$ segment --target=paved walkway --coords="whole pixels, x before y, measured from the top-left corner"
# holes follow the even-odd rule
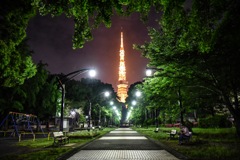
[[[157,144],[152,141],[129,128],[119,128],[94,141],[85,146],[79,151],[67,159],[70,160],[124,160],[122,159],[129,160],[138,160],[142,159],[161,160],[178,160],[178,158],[168,152],[161,146]]]

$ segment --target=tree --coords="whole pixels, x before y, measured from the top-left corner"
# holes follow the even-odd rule
[[[7,87],[1,87],[0,98],[1,108],[0,112],[4,115],[9,114],[7,113],[11,111],[20,112],[37,115],[40,118],[48,118],[52,116],[55,116],[55,112],[57,103],[57,100],[60,95],[59,91],[58,90],[56,80],[55,78],[50,76],[48,72],[44,69],[45,65],[40,62],[37,66],[37,74],[31,78],[25,81],[23,85],[19,85],[11,88]]]
[[[0,61],[2,62],[0,65],[0,78],[1,86],[13,87],[19,84],[23,84],[25,79],[32,77],[37,72],[29,54],[18,49],[18,47],[26,37],[26,30],[29,19],[36,15],[37,11],[42,15],[50,14],[54,17],[63,14],[70,18],[73,18],[75,23],[74,25],[75,29],[73,39],[73,49],[82,48],[86,41],[92,40],[92,36],[91,31],[103,23],[107,28],[111,27],[111,17],[115,14],[125,16],[135,12],[140,12],[144,21],[153,5],[157,10],[159,7],[160,1],[150,1],[146,0],[136,1],[128,1],[122,0],[114,1],[110,0],[102,1],[89,1],[69,0],[57,1],[35,0],[16,0],[10,1],[6,0],[2,0],[0,6]]]
[[[98,0],[94,1],[87,1],[69,0],[54,2],[56,1],[34,0],[33,5],[34,6],[39,9],[40,14],[43,15],[51,14],[53,16],[57,16],[63,14],[70,18],[73,18],[75,23],[75,30],[73,40],[73,48],[82,48],[85,42],[93,39],[91,32],[93,28],[97,28],[102,22],[107,28],[111,27],[111,17],[115,14],[122,15],[129,15],[130,13],[137,12],[141,13],[142,19],[146,19],[147,16],[152,6],[154,5],[158,6],[160,2],[156,1],[150,1],[146,0],[136,1],[131,1],[119,0],[115,1],[111,0],[102,1]]]
[[[203,93],[214,96],[215,104],[219,104],[228,108],[229,112],[233,115],[237,133],[240,137],[240,127],[239,88],[240,90],[239,81],[239,63],[240,57],[238,44],[240,32],[240,22],[236,20],[238,16],[238,11],[240,7],[240,3],[237,1],[231,1],[227,0],[219,2],[213,0],[209,1],[200,1],[194,0],[187,10],[184,1],[162,1],[164,15],[160,21],[161,28],[159,30],[155,29],[150,29],[149,34],[152,40],[139,48],[150,61],[149,65],[164,69],[162,73],[157,72],[157,75],[169,75],[174,78],[168,79],[169,83],[178,84],[181,88],[181,90],[191,86],[194,90],[200,94],[199,89],[204,89]],[[182,83],[177,83],[179,81]]]
[[[35,76],[25,81],[25,83],[21,86],[20,86],[24,91],[26,94],[26,98],[24,102],[23,101],[24,108],[24,112],[27,113],[35,114],[36,115],[40,118],[47,118],[47,119],[53,116],[55,116],[56,111],[57,101],[60,96],[60,94],[58,88],[58,84],[56,80],[56,77],[50,75],[48,71],[45,69],[46,65],[41,62],[39,62],[37,66],[37,72]]]
[[[25,79],[30,78],[36,73],[36,67],[33,63],[31,57],[31,53],[28,48],[25,41],[26,35],[26,29],[29,21],[31,17],[35,16],[35,12],[31,4],[31,0],[21,0],[12,2],[12,1],[3,0],[0,4],[0,62],[1,60],[0,69],[0,80],[1,86],[8,87],[12,87],[21,84],[23,84]]]
[[[91,103],[91,107],[92,119],[97,119],[100,117],[104,117],[108,113],[111,108],[109,108],[108,104],[111,98],[112,99],[116,99],[116,94],[111,84],[107,84],[100,81],[101,80],[94,79],[82,78],[81,81],[71,80],[66,83],[66,96],[67,102],[71,102],[65,104],[71,109],[77,109],[82,108],[80,109],[84,111],[83,115],[88,115],[90,103]],[[104,93],[107,91],[111,93],[110,97],[104,97]]]

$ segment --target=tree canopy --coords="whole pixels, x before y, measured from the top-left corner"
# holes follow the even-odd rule
[[[82,48],[84,43],[92,39],[91,31],[103,23],[107,27],[111,27],[111,17],[115,14],[125,16],[135,12],[141,13],[142,19],[146,19],[149,12],[152,8],[163,13],[159,23],[159,28],[153,28],[149,30],[149,34],[151,41],[141,46],[135,47],[142,51],[144,57],[150,60],[149,65],[154,67],[158,70],[150,83],[156,85],[148,87],[152,91],[149,97],[153,99],[153,106],[160,101],[159,96],[166,101],[166,99],[171,100],[175,98],[187,106],[198,105],[203,102],[211,102],[215,106],[227,107],[230,112],[233,116],[238,135],[240,135],[240,116],[239,99],[240,87],[239,83],[240,79],[239,64],[240,56],[239,51],[240,27],[239,14],[240,2],[237,0],[201,0],[141,0],[137,1],[131,0],[101,0],[96,1],[78,0],[63,0],[59,1],[41,0],[14,0],[14,1],[2,0],[0,7],[0,78],[1,86],[12,87],[23,83],[25,79],[31,78],[36,72],[36,68],[31,59],[31,53],[25,43],[26,33],[26,28],[30,18],[36,15],[37,11],[42,15],[50,14],[53,16],[64,14],[68,17],[74,19],[75,30],[73,38],[73,48]],[[193,103],[195,98],[199,99],[199,104]],[[178,96],[174,94],[177,90]],[[24,97],[23,93],[19,98]],[[16,92],[21,92],[21,90],[16,90]],[[144,85],[148,85],[147,81]],[[202,98],[207,98],[207,101]]]
[[[239,1],[217,1],[213,0],[209,1],[201,1],[193,0],[187,7],[184,0],[182,1],[162,1],[163,9],[163,16],[159,22],[160,28],[153,28],[148,31],[151,38],[150,42],[138,47],[142,52],[144,56],[150,60],[149,66],[155,67],[157,71],[155,74],[155,80],[156,84],[150,86],[153,94],[157,94],[161,92],[166,93],[172,90],[176,87],[180,87],[182,92],[192,98],[186,98],[182,97],[185,104],[192,106],[200,101],[194,101],[197,97],[202,102],[204,97],[209,100],[204,103],[214,100],[213,107],[227,107],[230,112],[234,117],[238,135],[240,135],[239,91],[240,87],[239,82],[239,63],[240,58],[239,49],[240,22],[238,19],[238,12],[240,5]],[[154,82],[146,82],[145,85],[147,85]],[[190,99],[192,103],[189,103]],[[199,106],[200,108],[205,106]]]
[[[103,24],[107,27],[111,27],[111,17],[115,14],[126,16],[134,12],[138,12],[142,14],[142,19],[146,19],[151,7],[155,6],[158,10],[160,1],[153,1],[143,0],[139,1],[123,0],[103,0],[90,1],[86,0],[62,0],[58,1],[42,0],[13,0],[15,1],[2,0],[0,3],[0,61],[2,62],[0,65],[0,78],[1,86],[12,87],[19,84],[23,84],[24,80],[33,76],[36,72],[36,67],[32,61],[30,52],[20,47],[26,37],[26,30],[29,20],[38,13],[43,16],[49,14],[53,16],[58,16],[64,14],[68,17],[74,19],[74,26],[75,28],[73,38],[73,49],[82,48],[85,42],[92,40],[92,30]]]
[[[23,84],[25,79],[32,77],[36,72],[36,67],[33,63],[31,57],[31,53],[25,41],[26,37],[26,29],[30,18],[35,15],[35,11],[31,5],[31,0],[21,0],[12,2],[10,1],[4,0],[0,2],[0,62],[1,60],[0,69],[0,80],[1,86],[11,87],[16,85]]]

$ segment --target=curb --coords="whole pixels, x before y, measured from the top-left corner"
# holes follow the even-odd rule
[[[94,137],[93,139],[82,145],[76,145],[77,147],[64,154],[56,159],[57,160],[65,160],[72,156],[78,152],[84,147],[88,145],[97,139],[98,139],[105,135],[109,133],[110,132],[106,133],[106,134]]]
[[[182,160],[189,160],[187,159],[189,158],[184,155],[178,152],[172,148],[164,144],[159,141],[153,139],[145,135],[143,136],[145,136],[151,141],[157,144],[163,148],[167,151],[172,154],[176,157]]]

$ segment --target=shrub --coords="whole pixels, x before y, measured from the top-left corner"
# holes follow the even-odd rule
[[[227,120],[227,116],[223,115],[214,115],[216,116],[211,116],[204,118],[200,118],[199,121],[199,127],[206,128],[226,128],[231,127],[231,122]]]

